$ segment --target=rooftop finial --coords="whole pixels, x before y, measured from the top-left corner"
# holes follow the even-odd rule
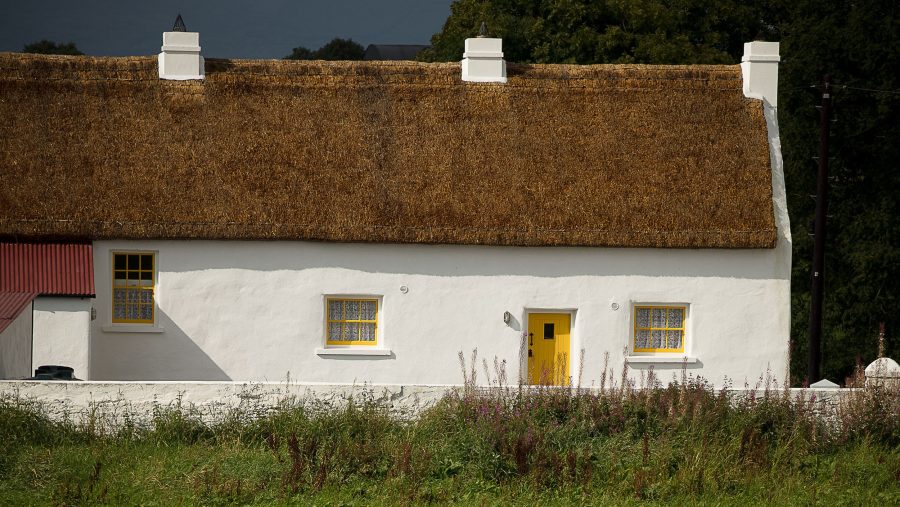
[[[487,28],[486,24],[483,20],[480,26],[479,32],[477,37],[480,38],[486,38],[488,34],[487,33]]]
[[[179,12],[175,21],[172,31],[175,32],[187,32],[186,27],[180,14]]]

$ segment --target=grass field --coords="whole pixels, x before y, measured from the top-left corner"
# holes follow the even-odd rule
[[[0,505],[227,505],[231,504],[376,505],[447,503],[487,505],[566,504],[623,505],[640,503],[726,505],[900,505],[900,389],[877,388],[856,391],[828,418],[816,413],[814,403],[792,399],[786,390],[770,390],[737,400],[696,380],[650,389],[608,388],[601,393],[576,390],[503,388],[486,390],[464,387],[413,419],[399,417],[364,395],[339,408],[322,406],[314,400],[289,400],[260,419],[232,410],[218,424],[205,424],[186,407],[161,408],[148,426],[125,425],[111,432],[71,421],[51,422],[34,401],[11,398],[0,399]]]

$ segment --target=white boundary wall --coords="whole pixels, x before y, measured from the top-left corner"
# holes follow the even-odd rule
[[[67,419],[80,424],[93,424],[100,428],[113,430],[127,421],[139,425],[149,424],[158,410],[175,409],[186,411],[208,423],[220,422],[233,409],[237,409],[245,417],[262,416],[283,403],[310,403],[323,408],[342,406],[350,399],[368,398],[402,416],[413,416],[436,403],[444,396],[454,390],[460,391],[462,386],[382,385],[205,382],[78,382],[0,381],[0,396],[38,402],[49,417],[55,420]],[[852,389],[789,389],[791,399],[814,400],[816,409],[827,416]],[[763,391],[738,389],[729,391],[737,398],[753,394],[759,397]]]
[[[711,250],[486,247],[478,246],[353,244],[305,242],[173,241],[99,241],[94,243],[97,319],[92,323],[91,380],[205,380],[415,384],[439,385],[462,382],[457,354],[478,349],[480,358],[506,360],[508,377],[513,384],[521,373],[520,360],[529,311],[565,311],[573,314],[571,375],[579,373],[579,350],[584,350],[581,385],[599,384],[606,352],[614,374],[619,375],[632,337],[632,305],[638,303],[683,303],[689,305],[685,356],[689,356],[688,373],[700,375],[721,386],[729,378],[734,386],[752,385],[768,372],[783,382],[788,369],[790,243],[780,238],[777,249]],[[324,355],[316,352],[324,346],[325,296],[336,295],[376,295],[382,298],[379,330],[382,356]],[[157,253],[156,326],[114,326],[111,322],[111,259],[113,251],[149,251]],[[631,363],[634,379],[652,367],[664,382],[681,373],[680,358],[677,363]],[[502,320],[506,310],[513,315],[508,325]]]

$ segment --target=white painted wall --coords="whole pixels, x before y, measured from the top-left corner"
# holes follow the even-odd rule
[[[92,378],[89,365],[91,324],[90,313],[92,302],[91,298],[73,297],[39,297],[34,300],[33,333],[33,344],[32,369],[42,365],[62,365],[72,367],[76,377],[83,380]]]
[[[15,379],[32,377],[31,365],[32,347],[32,318],[31,303],[0,334],[0,379]]]
[[[510,379],[518,376],[520,348],[529,310],[573,310],[572,346],[576,375],[578,350],[585,349],[582,384],[598,383],[606,352],[617,375],[621,372],[631,335],[631,304],[646,302],[674,302],[690,304],[686,354],[697,359],[687,369],[720,384],[728,377],[739,387],[769,372],[783,381],[788,367],[790,244],[781,237],[775,250],[693,250],[495,247],[435,245],[340,244],[316,242],[102,241],[94,242],[98,319],[93,323],[92,380],[252,380],[318,382],[368,382],[406,384],[451,384],[463,381],[456,353],[477,348],[481,357],[507,359]],[[124,332],[122,326],[111,326],[110,265],[112,250],[157,251],[157,321],[155,332]],[[324,344],[324,297],[328,294],[368,294],[384,296],[379,331],[390,356],[321,356],[314,352]],[[652,364],[665,380],[682,368],[680,364]],[[634,365],[633,379],[652,365]],[[504,310],[515,316],[509,327],[503,322]]]

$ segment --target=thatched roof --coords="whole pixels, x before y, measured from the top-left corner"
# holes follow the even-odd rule
[[[179,82],[158,80],[156,57],[106,58],[0,54],[0,236],[20,238],[128,238],[295,239],[339,241],[527,245],[773,248],[775,236],[769,152],[761,102],[743,97],[738,66],[628,66],[510,65],[508,85],[462,83],[459,65],[406,62],[343,62],[206,60],[206,81]]]

